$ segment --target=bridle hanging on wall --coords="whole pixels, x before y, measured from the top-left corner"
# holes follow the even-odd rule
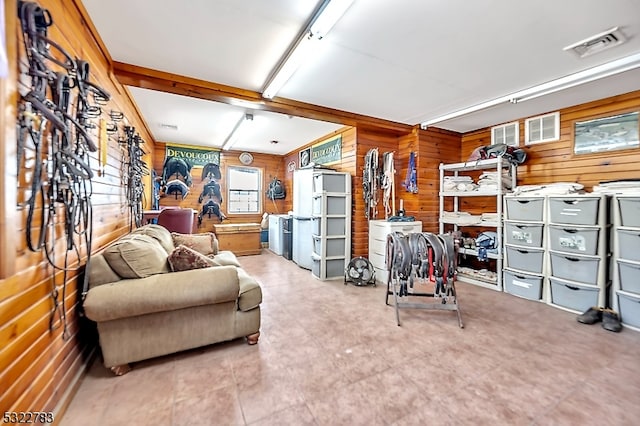
[[[92,181],[93,175],[89,153],[99,150],[90,130],[97,128],[94,120],[99,117],[110,96],[106,91],[91,81],[89,64],[79,58],[75,59],[47,35],[48,28],[53,25],[51,13],[34,2],[19,1],[18,10],[27,65],[20,81],[20,99],[18,107],[17,170],[20,177],[28,189],[25,201],[17,205],[27,208],[26,225],[26,244],[30,251],[42,253],[55,272],[51,275],[51,297],[53,305],[50,317],[50,330],[63,326],[63,338],[68,339],[65,307],[66,287],[69,272],[80,270],[81,266],[70,268],[69,254],[74,251],[80,263],[84,246],[87,258],[85,268],[89,267],[92,237]],[[56,257],[61,247],[65,248],[61,261]],[[82,292],[83,298],[87,290],[86,272]],[[56,284],[60,272],[62,277],[61,285]],[[57,218],[62,214],[62,227]],[[65,242],[63,246],[57,244],[59,239]],[[63,291],[59,296],[58,287]]]

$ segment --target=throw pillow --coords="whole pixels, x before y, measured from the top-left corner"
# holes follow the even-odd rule
[[[215,240],[216,244],[217,242],[214,234],[210,232],[195,234],[184,234],[173,232],[171,233],[175,247],[180,245],[184,245],[204,255],[217,254],[217,244],[213,245]]]
[[[214,263],[206,256],[184,245],[178,245],[168,257],[168,261],[173,272],[181,271],[204,268],[214,266]]]
[[[142,234],[147,235],[157,240],[167,253],[168,255],[175,248],[173,242],[171,234],[167,229],[162,226],[155,224],[148,224],[143,226],[132,231],[133,234]]]
[[[140,234],[130,234],[121,238],[105,249],[103,256],[111,268],[122,278],[144,278],[151,275],[169,272],[167,261],[167,253],[157,240],[148,235]]]

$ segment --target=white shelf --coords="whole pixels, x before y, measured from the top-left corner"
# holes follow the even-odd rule
[[[489,158],[491,159],[477,160],[460,163],[443,164],[439,165],[441,170],[452,171],[470,171],[497,168],[499,162],[502,168],[508,168],[510,165],[508,161],[505,161],[501,158]]]
[[[503,187],[501,170],[509,169],[512,188],[516,186],[516,167],[501,157],[489,159],[450,164],[439,164],[440,180],[439,202],[440,206],[439,215],[439,233],[445,233],[445,225],[452,225],[455,232],[463,228],[476,228],[480,227],[495,228],[496,232],[497,253],[487,253],[487,258],[495,261],[495,280],[487,279],[477,274],[467,274],[458,271],[459,280],[484,287],[500,291],[503,289],[502,274],[503,252],[502,248],[503,240],[503,196],[511,192]],[[453,200],[453,213],[459,213],[460,199],[468,197],[492,197],[495,201],[495,210],[492,211],[498,219],[489,221],[466,222],[464,217],[460,219],[455,217],[445,217],[444,204],[447,197]],[[491,170],[498,171],[499,180],[497,189],[491,190],[458,191],[443,191],[446,176],[456,178],[463,176],[468,172],[478,171],[479,170]],[[478,250],[459,248],[459,254],[478,257]]]
[[[478,257],[478,251],[476,250],[461,247],[459,250],[459,254],[465,255],[469,255],[473,256]],[[501,256],[497,253],[489,252],[487,252],[487,257],[490,259],[497,259]]]

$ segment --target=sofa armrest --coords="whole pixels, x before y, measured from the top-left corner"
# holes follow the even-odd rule
[[[87,317],[92,320],[98,322],[173,310],[196,306],[226,302],[237,301],[240,289],[238,275],[235,267],[230,266],[215,267],[160,274],[138,279],[127,279],[93,288],[88,293],[83,305]]]

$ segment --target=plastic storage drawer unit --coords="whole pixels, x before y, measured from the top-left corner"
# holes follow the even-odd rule
[[[332,238],[324,238],[317,236],[313,236],[314,242],[314,252],[319,255],[329,257],[341,256],[345,256],[346,245],[344,237]],[[326,251],[323,254],[323,245]]]
[[[543,225],[541,224],[528,224],[512,222],[505,222],[505,240],[507,244],[517,245],[531,247],[542,247]]]
[[[632,294],[619,291],[617,293],[621,322],[624,324],[640,328],[640,294]]]
[[[351,192],[349,175],[344,173],[322,173],[313,175],[313,192],[322,192],[345,193],[349,193]]]
[[[510,220],[539,222],[543,221],[544,205],[544,198],[535,198],[513,197],[505,197],[507,218]]]
[[[334,196],[322,194],[323,195],[315,195],[313,198],[312,215],[319,215],[324,214],[329,215],[346,215],[347,203],[349,202],[349,198],[344,196]]]
[[[640,262],[632,262],[620,259],[617,261],[619,270],[620,289],[624,291],[636,293],[640,294]]]
[[[640,230],[626,229],[618,228],[617,231],[619,256],[627,260],[640,261]]]
[[[570,254],[549,251],[550,255],[551,269],[551,276],[571,280],[593,285],[596,285],[598,281],[598,270],[601,259],[597,256],[581,256]]]
[[[542,296],[542,285],[543,277],[525,274],[518,272],[508,270],[504,270],[504,277],[505,289],[508,293],[531,300],[540,300]]]
[[[560,223],[582,225],[596,225],[598,221],[598,211],[600,198],[577,197],[565,198],[561,198],[549,197],[549,218],[551,223]]]
[[[551,250],[574,253],[580,254],[593,255],[597,253],[599,239],[599,228],[571,227],[560,225],[549,225],[549,242]]]
[[[346,218],[330,218],[312,217],[314,234],[320,236],[340,236],[345,235],[346,225]],[[326,227],[324,235],[321,233],[322,229],[321,228],[323,220],[326,220]]]
[[[506,259],[506,266],[521,271],[530,272],[540,274],[543,272],[543,266],[544,250],[542,249],[521,247],[505,245]]]
[[[640,228],[640,197],[622,197],[622,196],[618,198],[619,208],[620,212],[621,226],[638,227]]]
[[[313,276],[322,280],[327,279],[342,277],[344,277],[345,271],[345,259],[322,259],[318,256],[312,255],[313,264],[312,267],[312,272]]]
[[[551,303],[560,306],[579,312],[585,312],[591,307],[598,306],[599,288],[591,286],[587,286],[572,282],[550,277],[551,299]]]

